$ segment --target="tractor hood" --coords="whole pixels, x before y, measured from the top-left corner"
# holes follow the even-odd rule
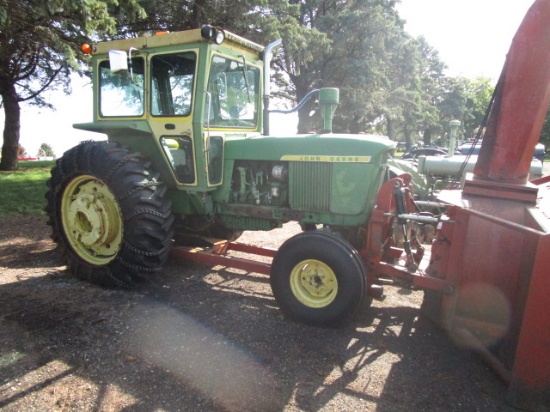
[[[366,135],[310,134],[281,137],[259,137],[228,139],[225,146],[227,159],[256,160],[305,161],[311,161],[343,163],[380,163],[383,158],[396,147],[396,143],[383,136]]]

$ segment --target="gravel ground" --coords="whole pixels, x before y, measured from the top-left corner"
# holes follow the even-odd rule
[[[506,386],[478,356],[458,346],[418,312],[424,293],[386,284],[384,298],[363,309],[350,324],[340,329],[321,329],[295,324],[282,317],[272,296],[267,277],[220,266],[213,267],[190,262],[172,261],[157,279],[133,291],[101,289],[70,277],[55,250],[43,217],[2,218],[0,230],[0,410],[5,411],[417,411],[513,411],[505,401]],[[260,233],[245,232],[240,241],[276,247],[298,229],[287,224],[283,229]]]

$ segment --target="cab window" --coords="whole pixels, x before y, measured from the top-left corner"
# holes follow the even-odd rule
[[[141,116],[144,112],[144,62],[142,58],[131,58],[129,65],[132,70],[112,72],[110,68],[110,64],[108,60],[100,62],[99,67],[100,95],[100,112],[102,116],[109,117],[122,117]]]
[[[151,104],[151,114],[154,116],[188,116],[191,112],[196,62],[196,55],[192,52],[185,52],[181,53],[156,55],[151,58],[151,79],[152,83]]]
[[[248,64],[244,58],[238,60],[215,55],[212,60],[207,91],[206,108],[205,113],[209,125],[215,127],[244,127],[248,128],[256,126],[258,114],[259,90],[259,81],[260,73],[259,69]]]
[[[195,182],[195,176],[193,152],[193,145],[190,136],[170,136],[161,138],[161,145],[176,175],[177,179],[181,182],[190,184]]]

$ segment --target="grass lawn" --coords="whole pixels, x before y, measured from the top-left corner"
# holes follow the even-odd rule
[[[53,161],[20,161],[18,171],[0,171],[0,216],[11,215],[45,215],[44,208],[46,204],[45,194],[47,190],[46,183],[50,176],[50,171],[56,162]]]

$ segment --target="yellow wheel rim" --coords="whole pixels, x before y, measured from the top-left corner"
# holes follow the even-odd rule
[[[322,308],[327,306],[335,300],[338,290],[338,282],[334,273],[330,267],[321,261],[313,259],[309,259],[300,262],[292,269],[290,277],[290,283],[291,289],[295,297],[303,304],[312,308]]]
[[[122,215],[117,201],[107,185],[100,180],[90,175],[83,175],[75,178],[69,183],[62,194],[61,205],[61,219],[64,232],[73,250],[77,253],[79,257],[93,265],[105,265],[114,259],[121,246],[123,225]]]

